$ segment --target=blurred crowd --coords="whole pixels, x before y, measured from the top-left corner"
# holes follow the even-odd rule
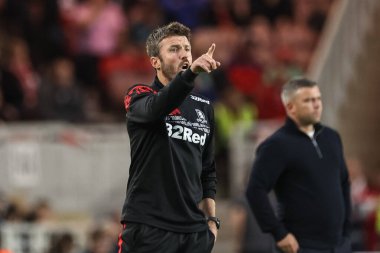
[[[2,224],[13,225],[22,224],[41,225],[50,228],[50,232],[46,234],[49,244],[45,251],[40,253],[118,253],[118,235],[121,231],[121,226],[119,222],[120,218],[116,212],[102,215],[99,217],[91,217],[90,224],[86,230],[85,241],[84,245],[78,241],[78,236],[73,229],[56,229],[61,226],[66,218],[58,217],[63,214],[58,212],[51,207],[49,200],[43,199],[36,200],[35,202],[31,203],[19,196],[8,196],[0,193],[0,229]],[[25,226],[19,235],[18,246],[22,245],[22,252],[32,252],[32,239],[37,236],[29,234]],[[3,249],[4,245],[1,240],[5,233],[0,233],[0,253],[12,253],[12,251]],[[11,238],[11,241],[15,242],[15,238]]]
[[[0,0],[0,117],[1,121],[58,120],[76,122],[103,122],[124,121],[123,96],[128,87],[137,83],[152,83],[154,72],[145,53],[145,38],[156,27],[175,20],[183,23],[191,28],[193,33],[192,41],[194,58],[204,52],[213,41],[217,46],[215,56],[222,64],[222,68],[211,76],[205,76],[199,80],[198,91],[224,106],[234,108],[247,106],[249,117],[262,119],[284,117],[284,112],[278,96],[278,89],[289,77],[302,74],[308,66],[329,9],[333,0],[196,0],[192,1],[160,0],[153,1],[143,0],[122,1],[118,0]],[[241,93],[237,97],[245,98],[230,102],[229,93]],[[224,117],[226,113],[235,114],[236,110],[225,112],[225,108],[220,108]]]

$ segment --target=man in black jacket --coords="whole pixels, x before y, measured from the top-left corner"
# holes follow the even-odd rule
[[[219,226],[219,219],[215,217],[216,178],[213,143],[214,129],[214,115],[210,101],[190,92],[194,87],[194,80],[198,73],[205,72],[210,73],[221,64],[213,59],[214,43],[207,52],[192,62],[189,28],[179,23],[175,22],[154,30],[147,39],[146,47],[152,65],[157,74],[152,86],[138,84],[129,89],[125,97],[127,128],[130,139],[131,155],[127,193],[122,212],[123,231],[120,236],[119,245],[121,253],[140,252],[184,253],[189,252],[211,252]]]
[[[258,147],[256,156],[246,193],[251,208],[262,230],[271,233],[276,241],[277,246],[281,252],[292,253],[350,253],[349,228],[350,207],[349,180],[346,165],[344,160],[341,140],[337,132],[319,123],[322,110],[321,93],[316,83],[305,78],[297,78],[289,81],[283,88],[281,96],[288,116],[285,125],[267,139]],[[276,192],[278,204],[278,212],[276,216],[268,200],[267,194],[272,188]]]

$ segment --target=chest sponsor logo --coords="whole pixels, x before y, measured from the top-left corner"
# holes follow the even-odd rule
[[[198,116],[197,121],[198,122],[203,124],[207,123],[207,122],[206,118],[204,114],[201,110],[197,109],[195,109],[197,116]]]
[[[166,123],[167,130],[168,134],[169,137],[182,140],[187,141],[191,143],[199,144],[204,147],[206,140],[207,135],[205,132],[203,135],[193,132],[193,130],[184,126],[178,125],[173,125],[169,123]]]

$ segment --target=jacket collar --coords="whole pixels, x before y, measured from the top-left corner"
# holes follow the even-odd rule
[[[158,91],[164,87],[164,86],[159,80],[157,76],[156,76],[151,86],[154,90]]]
[[[296,123],[289,117],[287,117],[285,123],[284,127],[289,130],[300,133],[304,134],[298,127]],[[318,123],[316,123],[315,125],[314,123],[315,135],[317,135],[322,131],[324,126],[322,124]]]

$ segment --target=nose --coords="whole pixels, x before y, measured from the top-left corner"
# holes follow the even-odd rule
[[[181,59],[182,60],[186,60],[188,57],[188,52],[185,50],[180,50],[180,54],[179,55]]]
[[[319,109],[321,106],[321,101],[319,100],[315,100],[313,104],[313,106],[315,109]]]

